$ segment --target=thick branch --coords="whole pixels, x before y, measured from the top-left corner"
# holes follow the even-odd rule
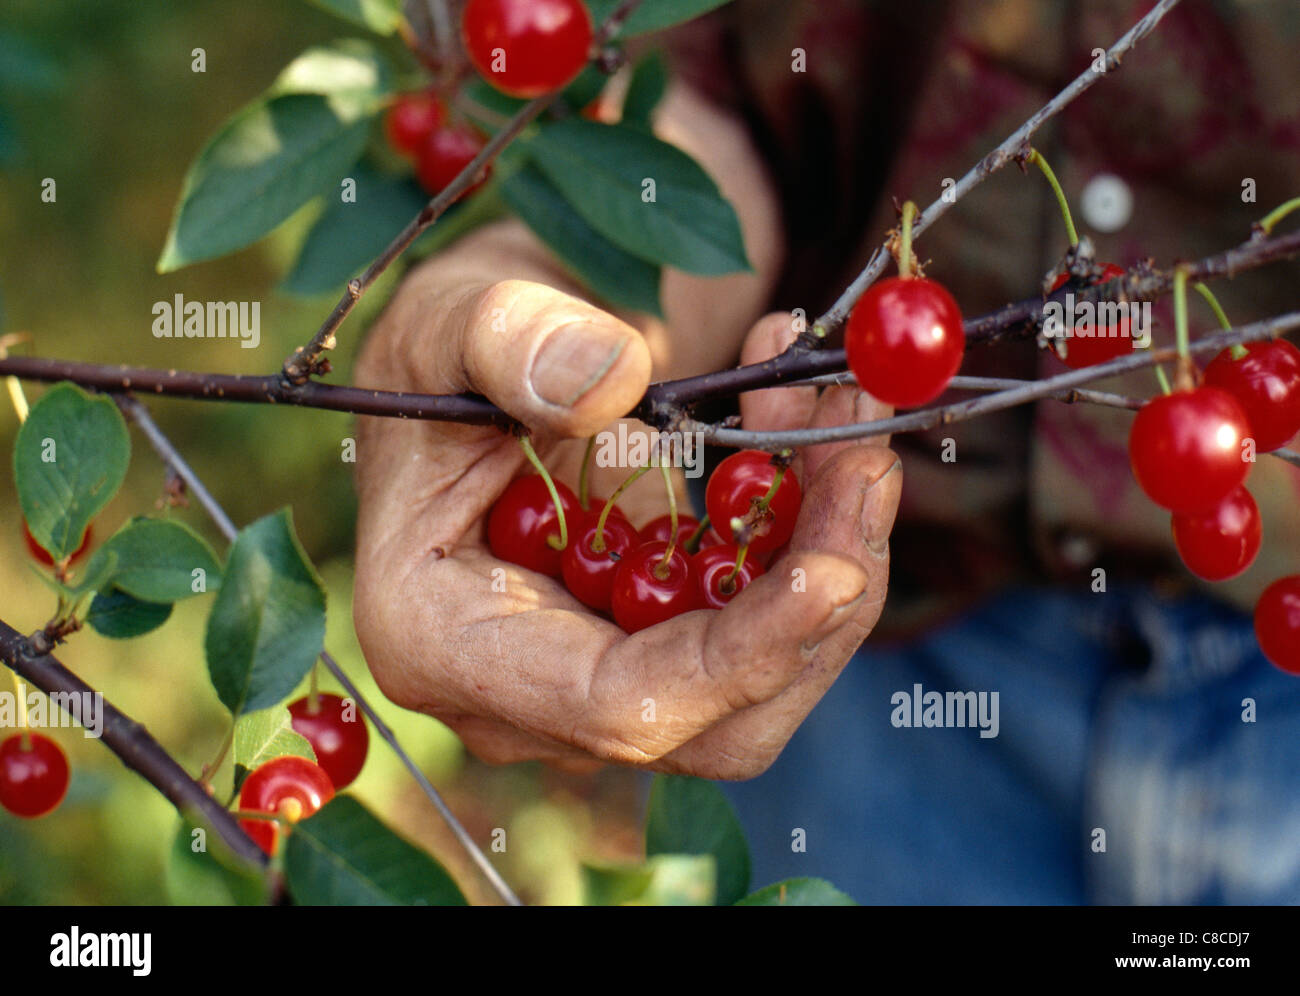
[[[238,856],[261,867],[267,863],[266,855],[240,827],[236,819],[176,762],[142,725],[121,712],[105,699],[101,699],[103,724],[102,740],[128,768],[138,773],[152,784],[183,814],[193,811],[199,813]],[[0,620],[0,658],[22,678],[48,694],[99,695],[93,689],[49,654],[36,655],[22,635]]]

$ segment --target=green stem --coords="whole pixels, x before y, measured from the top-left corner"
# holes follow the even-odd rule
[[[749,547],[746,545],[739,548],[736,562],[734,568],[726,578],[724,578],[720,586],[723,594],[731,594],[734,589],[735,584],[735,580],[743,566],[746,558]]]
[[[1275,209],[1259,222],[1258,226],[1265,235],[1270,234],[1273,228],[1287,216],[1300,208],[1300,196],[1286,202]]]
[[[1156,365],[1154,369],[1155,374],[1161,388],[1163,394],[1168,395],[1172,393],[1171,386],[1162,366]]]
[[[547,537],[547,542],[552,548],[562,550],[567,546],[568,538],[567,525],[562,503],[554,483],[549,473],[536,453],[528,436],[522,435],[518,437],[522,450],[529,461],[543,479],[550,494],[556,511],[560,532],[557,545],[554,536]]]
[[[578,495],[581,508],[585,511],[589,509],[590,479],[590,469],[596,441],[596,436],[594,435],[588,438],[580,469],[579,480],[579,490]]]
[[[1186,292],[1188,276],[1186,268],[1179,266],[1175,270],[1173,287],[1178,364],[1176,369],[1175,384],[1180,391],[1194,387],[1193,366],[1190,353],[1190,340],[1187,311],[1187,297]]]
[[[692,553],[698,552],[699,546],[705,533],[710,525],[710,520],[708,515],[706,514],[690,537],[684,542],[684,547],[688,553]]]
[[[916,204],[909,200],[903,205],[900,232],[900,245],[898,261],[899,275],[906,277],[913,276],[915,269],[912,248],[912,233],[913,221],[918,210]]]
[[[678,526],[678,515],[677,504],[670,470],[667,462],[661,460],[660,465],[668,496],[670,520],[670,537],[663,559],[656,569],[655,574],[662,580],[667,578],[670,561],[676,547]]]
[[[1079,240],[1067,198],[1054,172],[1045,159],[1037,149],[1031,148],[1028,158],[1029,162],[1037,165],[1050,185],[1056,197],[1067,231],[1071,246],[1076,248]]]
[[[598,519],[596,534],[593,543],[593,550],[598,553],[603,551],[605,547],[603,539],[604,528],[611,511],[619,497],[637,480],[651,469],[653,465],[648,465],[634,471],[628,478],[624,480],[606,502]]]
[[[315,660],[311,669],[308,700],[308,712],[313,715],[320,713],[320,705],[318,679],[319,660]]]
[[[1232,326],[1225,312],[1217,298],[1209,288],[1202,282],[1197,281],[1193,286],[1209,304],[1224,331],[1230,331]],[[1241,360],[1250,354],[1244,345],[1239,343],[1230,347],[1231,356],[1235,360]]]
[[[213,760],[205,766],[199,781],[204,784],[210,784],[211,779],[216,774],[224,760],[232,744],[235,730],[235,721],[232,719],[228,730]]]

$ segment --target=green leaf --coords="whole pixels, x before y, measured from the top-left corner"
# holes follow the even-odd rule
[[[719,905],[731,905],[744,896],[750,884],[751,860],[746,838],[733,809],[723,793],[711,782],[691,777],[657,775],[652,785],[646,821],[646,852],[649,857],[659,854],[712,854],[717,862],[717,901]]]
[[[730,0],[646,0],[630,17],[615,37],[624,38],[661,30],[692,19],[724,5]],[[614,11],[622,0],[586,0],[594,23],[598,28]]]
[[[630,254],[649,261],[708,276],[749,269],[738,218],[713,181],[694,160],[675,147],[634,126],[608,125],[572,119],[544,126],[526,145],[529,156],[592,228]],[[653,200],[644,198],[652,180]]]
[[[250,771],[278,757],[287,756],[302,757],[315,762],[316,756],[311,744],[292,728],[292,718],[287,708],[280,706],[245,714],[236,722],[233,747],[235,765]]]
[[[859,905],[850,897],[822,879],[812,878],[791,878],[757,891],[736,902],[736,906],[855,906]]]
[[[87,622],[98,633],[108,638],[119,639],[131,638],[153,631],[165,623],[172,613],[172,604],[159,604],[140,600],[114,588],[105,593],[96,594],[90,605]]]
[[[229,853],[222,839],[202,822],[184,816],[168,854],[165,880],[168,895],[174,905],[205,906],[260,905],[267,900],[267,886],[262,876]]]
[[[20,507],[32,536],[57,562],[77,550],[86,528],[117,491],[123,481],[130,458],[130,435],[116,404],[105,396],[92,396],[72,384],[61,383],[48,390],[33,407],[17,434],[14,455],[14,470]]]
[[[708,906],[714,903],[716,866],[712,855],[665,855],[654,856],[642,865],[624,866],[603,866],[588,864],[582,866],[584,906],[637,905],[670,906]]]
[[[402,7],[401,0],[309,0],[316,6],[323,8],[339,17],[381,34],[390,35],[396,30],[402,19]]]
[[[170,603],[219,588],[221,580],[221,568],[211,547],[189,527],[177,521],[142,518],[132,520],[111,537],[96,553],[87,571],[89,575],[96,559],[116,555],[116,564],[110,576],[114,587],[145,602]],[[105,578],[92,585],[97,590],[102,590],[110,578]],[[202,589],[195,591],[195,585],[202,581]],[[83,581],[82,588],[92,587]],[[194,571],[203,571],[197,578]]]
[[[165,272],[244,248],[270,232],[309,200],[334,186],[364,151],[373,118],[381,108],[387,85],[387,71],[376,53],[353,44],[311,50],[287,68],[270,91],[235,114],[209,142],[189,170],[158,269]]]
[[[66,81],[64,73],[58,62],[20,35],[7,31],[0,31],[0,91],[7,93],[23,91],[35,93],[50,93],[61,89]]]
[[[620,123],[650,130],[652,113],[664,96],[668,80],[668,68],[662,54],[657,51],[648,54],[637,63],[624,98]]]
[[[429,199],[411,176],[381,172],[363,160],[349,174],[355,182],[355,201],[344,201],[337,191],[327,197],[326,208],[307,235],[294,268],[282,285],[282,289],[293,294],[310,295],[329,290],[340,291],[346,282],[366,267],[423,208]]]
[[[576,275],[599,296],[609,303],[660,316],[659,289],[660,269],[623,251],[593,230],[557,189],[534,167],[527,164],[501,182],[502,198]]]
[[[276,704],[296,686],[322,652],[325,628],[325,591],[293,532],[291,514],[287,509],[256,521],[240,533],[233,544],[221,588],[213,604],[206,631],[205,648],[210,677],[223,704],[236,716]]]
[[[285,854],[285,869],[290,893],[300,905],[466,905],[465,899],[451,877],[432,857],[393,833],[351,796],[338,796],[310,818],[298,824],[288,838]]]

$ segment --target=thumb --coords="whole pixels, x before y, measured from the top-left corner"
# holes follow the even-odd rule
[[[640,333],[617,318],[577,298],[543,284],[520,280],[505,280],[466,293],[444,316],[446,324],[440,334],[432,337],[433,351],[412,373],[418,389],[436,393],[479,392],[528,427],[570,437],[588,436],[627,412],[641,399],[651,375],[651,355]]]

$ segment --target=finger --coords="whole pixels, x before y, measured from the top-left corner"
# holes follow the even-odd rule
[[[744,428],[753,431],[776,431],[799,428],[808,424],[817,402],[817,391],[815,387],[791,388],[782,387],[749,392],[740,396],[740,408]],[[790,313],[777,312],[766,316],[754,325],[743,344],[740,361],[743,365],[760,363],[780,355],[797,337]]]
[[[877,622],[886,596],[889,560],[888,539],[897,511],[902,482],[901,465],[889,450],[859,446],[843,450],[822,466],[809,487],[790,548],[809,547],[850,557],[863,567],[869,580],[854,612],[842,618],[840,626],[827,634],[813,647],[811,664],[779,696],[730,716],[660,761],[661,770],[690,773],[709,778],[738,779],[754,777],[769,767]],[[789,574],[788,557],[773,566],[771,573]]]

